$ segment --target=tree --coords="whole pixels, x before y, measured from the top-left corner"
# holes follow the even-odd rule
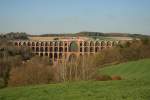
[[[60,63],[56,65],[55,64],[55,68],[59,68],[57,70],[57,73],[58,71],[57,76],[59,76],[59,81],[72,81],[83,80],[87,80],[91,78],[92,78],[92,77],[95,73],[97,69],[97,67],[96,67],[94,62],[95,58],[94,56],[84,56],[80,57],[77,57],[79,58],[69,60],[69,62],[65,60],[64,59],[63,63]]]
[[[21,65],[23,61],[29,60],[32,56],[32,55],[31,51],[27,48],[18,48],[14,46],[13,46],[12,42],[9,41],[5,39],[1,39],[3,40],[0,40],[0,77],[3,81],[4,79],[5,86],[7,86],[8,81],[9,77],[9,73],[12,67],[16,66],[20,66]]]
[[[47,58],[33,57],[31,60],[23,64],[19,67],[20,66],[14,67],[13,68],[10,73],[10,77],[8,82],[9,84],[9,86],[16,86],[25,85],[40,84],[45,84],[50,83],[53,79],[53,73],[52,66],[50,66],[50,64]],[[37,62],[41,62],[39,63],[37,65]]]

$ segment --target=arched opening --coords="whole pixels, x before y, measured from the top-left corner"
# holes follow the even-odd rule
[[[107,46],[111,46],[111,42],[109,40],[107,43]]]
[[[31,43],[29,42],[26,44],[29,46],[31,46]]]
[[[25,43],[24,41],[23,46],[26,46],[26,42]]]
[[[82,47],[80,47],[80,52],[82,52]]]
[[[84,50],[84,52],[88,52],[88,47],[85,47]]]
[[[100,46],[100,43],[97,41],[96,40],[95,46]]]
[[[84,46],[89,46],[89,44],[86,40],[84,43]]]
[[[80,42],[80,46],[83,46],[82,42]]]
[[[67,47],[65,47],[65,52],[67,52]]]
[[[59,47],[59,52],[63,52],[63,47]]]
[[[50,52],[53,52],[53,48],[51,46],[49,49]]]
[[[36,52],[39,52],[39,47],[36,47]]]
[[[53,54],[51,52],[49,55],[50,60],[51,59],[53,58]]]
[[[48,47],[45,47],[45,52],[48,52]]]
[[[54,50],[54,52],[58,52],[58,47],[55,47]]]
[[[44,46],[44,42],[41,42],[41,46]]]
[[[65,46],[67,46],[67,42],[65,42]]]
[[[63,42],[61,41],[60,40],[59,46],[63,46]]]
[[[41,42],[41,46],[44,46],[44,42]]]
[[[15,46],[18,46],[18,44],[19,43],[15,42]]]
[[[36,43],[32,42],[32,46],[35,46],[35,44]]]
[[[92,40],[90,43],[90,46],[94,46],[94,42]]]
[[[39,46],[39,42],[38,43],[37,41],[36,46]]]
[[[112,46],[116,46],[117,44],[117,42],[113,41]]]
[[[40,52],[44,52],[44,48],[42,47],[40,47]]]
[[[99,47],[96,47],[95,50],[95,52],[98,52],[99,51]]]
[[[101,46],[105,46],[106,44],[103,40],[101,43]]]
[[[74,41],[70,43],[69,51],[72,52],[77,52],[78,50],[78,46],[76,42]]]
[[[94,52],[94,48],[92,47],[90,47],[90,52]]]
[[[48,42],[45,42],[45,46],[48,46]]]
[[[50,46],[53,46],[53,42],[50,42]]]
[[[54,45],[57,46],[58,46],[58,42],[55,42]]]
[[[58,56],[57,57],[57,53],[54,53],[54,59],[56,60]]]
[[[19,46],[21,46],[21,42],[19,42]]]

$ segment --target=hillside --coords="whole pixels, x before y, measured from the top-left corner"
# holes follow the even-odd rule
[[[150,71],[149,73],[150,69],[150,59],[147,59],[143,60],[137,61],[126,63],[121,64],[108,67],[104,68],[98,72],[101,74],[112,75],[118,75],[122,77],[127,80],[131,80],[133,79],[137,80],[141,79],[139,80],[148,79],[150,78]]]
[[[21,87],[13,88],[9,88],[1,89],[0,92],[0,100],[150,100],[150,79],[149,81],[150,74],[149,69],[150,71],[150,59],[147,59],[143,60],[121,64],[118,65],[105,68],[99,71],[100,74],[117,75],[121,75],[124,79],[125,80],[117,81],[86,81],[66,83],[57,84],[53,84],[36,86]]]

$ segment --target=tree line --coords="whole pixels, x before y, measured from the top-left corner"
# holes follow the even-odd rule
[[[3,39],[12,40],[27,40],[28,38],[28,37],[27,33],[23,32],[9,32],[11,33],[2,34],[1,32],[0,37],[1,41],[2,39],[5,40]]]

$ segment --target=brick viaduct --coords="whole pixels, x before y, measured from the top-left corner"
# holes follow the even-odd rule
[[[72,56],[76,56],[76,57],[84,55],[94,54],[101,51],[101,50],[115,46],[120,43],[120,41],[112,40],[114,41],[102,40],[89,40],[73,39],[69,39],[65,40],[57,40],[41,41],[29,40],[25,41],[21,40],[22,41],[16,41],[14,42],[15,46],[19,46],[28,47],[31,49],[34,54],[41,56],[48,56],[52,62],[62,62],[63,59],[70,60],[68,59]]]

